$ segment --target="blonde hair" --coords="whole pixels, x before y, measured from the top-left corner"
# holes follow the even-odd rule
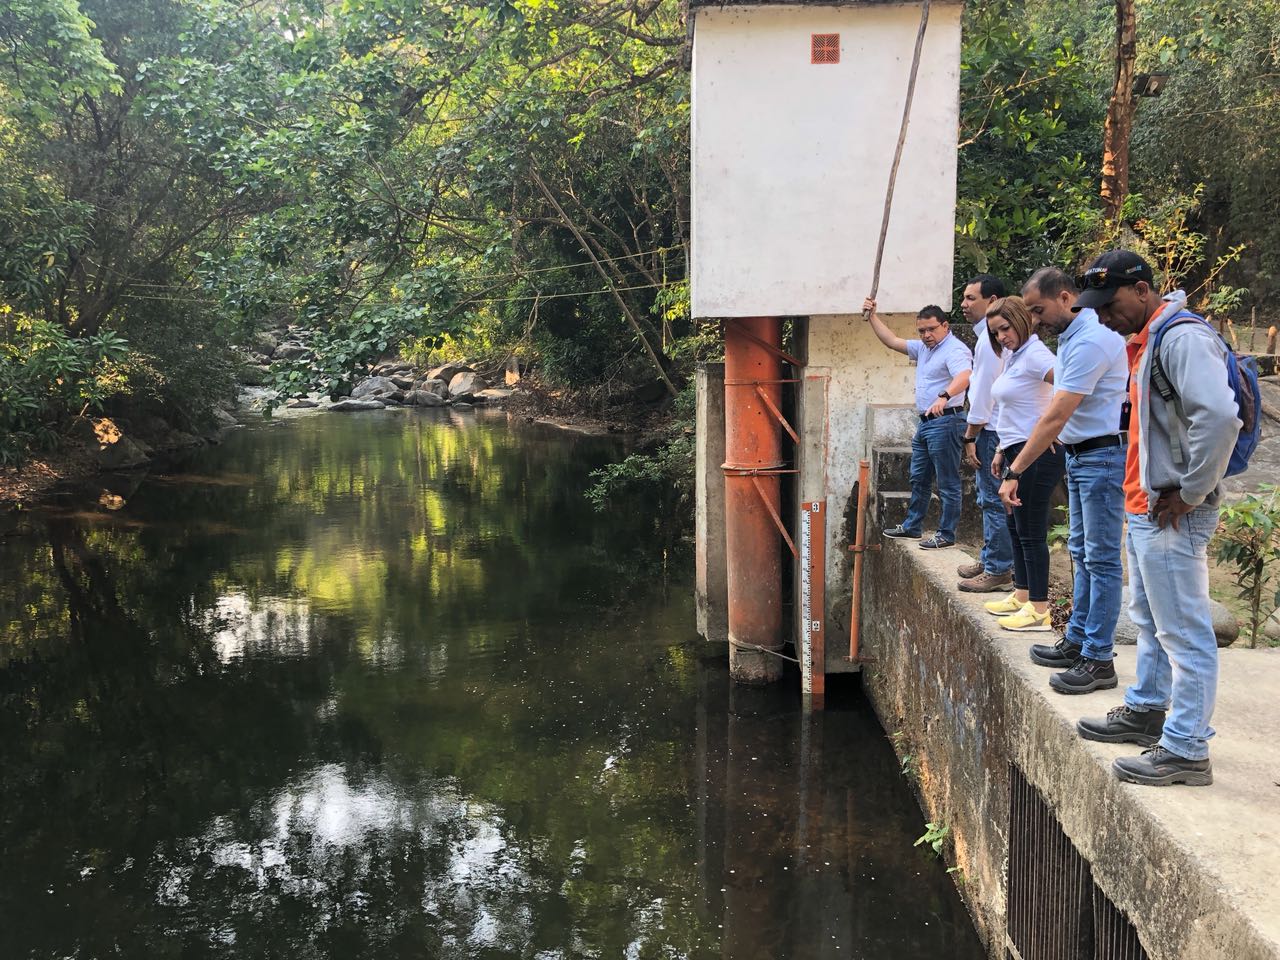
[[[997,300],[990,306],[985,315],[988,321],[998,317],[1004,318],[1019,338],[1019,347],[1025,344],[1033,334],[1034,322],[1024,300],[1019,296],[1008,296]],[[987,333],[994,351],[998,355],[1002,354],[1003,349],[990,322],[987,323]]]

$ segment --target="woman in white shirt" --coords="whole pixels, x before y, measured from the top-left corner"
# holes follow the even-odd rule
[[[999,408],[995,426],[1000,448],[991,469],[1004,479],[1015,476],[1004,468],[1013,461],[1051,401],[1054,355],[1034,333],[1034,320],[1021,297],[1012,296],[995,301],[987,312],[987,331],[995,351],[1003,360],[1003,368],[992,386],[992,396]],[[1048,600],[1049,554],[1047,538],[1051,494],[1065,473],[1064,451],[1055,444],[1018,476],[1021,502],[1007,517],[1014,553],[1014,593],[1005,599],[984,604],[990,613],[1000,615],[999,626],[1012,631],[1048,631],[1052,629]]]

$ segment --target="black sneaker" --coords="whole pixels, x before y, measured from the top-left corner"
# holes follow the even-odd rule
[[[1082,647],[1070,642],[1065,637],[1050,645],[1034,644],[1029,649],[1030,660],[1039,665],[1064,669],[1071,667],[1082,655]]]
[[[1057,692],[1065,694],[1084,694],[1100,689],[1111,689],[1117,687],[1118,681],[1112,660],[1096,660],[1081,656],[1070,669],[1050,677],[1050,686]]]
[[[1140,756],[1119,758],[1112,762],[1112,770],[1121,781],[1145,785],[1162,786],[1182,783],[1191,786],[1206,786],[1214,783],[1210,759],[1190,760],[1176,755],[1161,746],[1157,745],[1144,751]]]
[[[1084,739],[1109,743],[1133,743],[1145,746],[1151,746],[1157,743],[1161,734],[1166,714],[1160,710],[1137,711],[1124,705],[1111,709],[1103,719],[1085,718],[1078,721],[1076,727],[1078,734]]]
[[[883,536],[895,539],[920,539],[922,535],[920,532],[912,532],[907,530],[900,524],[891,528],[885,529],[882,533]]]
[[[921,549],[940,549],[954,546],[956,541],[946,539],[939,534],[935,534],[934,536],[924,540],[919,545]]]

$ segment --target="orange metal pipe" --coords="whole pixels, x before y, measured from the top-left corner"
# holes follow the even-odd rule
[[[849,659],[856,662],[860,655],[860,620],[862,600],[862,576],[863,560],[866,549],[865,542],[866,512],[867,508],[870,462],[863,458],[859,463],[858,488],[854,545],[852,549],[854,555],[853,564]]]
[[[781,320],[775,317],[738,318],[725,322],[726,530],[728,588],[728,620],[731,676],[740,683],[765,684],[781,678],[783,660],[767,653],[782,648],[782,560],[778,533],[772,517],[780,514],[780,477],[774,471],[783,468],[781,433],[769,407],[781,408]]]

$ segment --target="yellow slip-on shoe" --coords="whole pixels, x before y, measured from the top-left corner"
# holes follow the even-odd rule
[[[1023,602],[1016,600],[1016,594],[1012,593],[1003,599],[984,602],[983,606],[988,613],[998,616],[1005,616],[1017,613],[1023,608]]]
[[[1052,631],[1051,613],[1048,609],[1042,614],[1037,612],[1032,604],[1028,602],[1016,613],[1000,618],[997,622],[1000,627],[1006,630],[1018,632]]]

